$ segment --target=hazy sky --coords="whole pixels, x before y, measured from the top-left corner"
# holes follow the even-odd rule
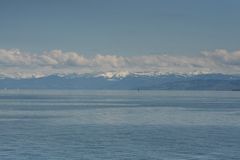
[[[56,49],[60,49],[64,51],[73,51],[82,53],[86,55],[103,54],[127,55],[160,54],[172,54],[187,55],[198,54],[202,51],[211,51],[217,49],[225,49],[229,51],[234,51],[239,49],[240,35],[240,1],[238,0],[63,0],[0,0],[0,48],[9,49],[16,48],[28,52],[39,53]]]
[[[213,73],[236,74],[240,74],[240,0],[63,0],[0,0],[0,75],[7,75],[11,77],[19,76],[21,77],[42,76],[51,74],[86,73],[107,72],[111,71],[125,74],[129,72],[191,73]]]

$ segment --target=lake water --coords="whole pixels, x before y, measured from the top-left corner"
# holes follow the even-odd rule
[[[0,90],[0,160],[7,160],[81,160],[193,160],[221,160],[240,159],[240,92],[194,91],[80,91],[53,90]]]

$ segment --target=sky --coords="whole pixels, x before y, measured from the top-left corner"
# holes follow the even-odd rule
[[[20,73],[29,74],[48,74],[58,72],[77,72],[118,71],[122,70],[135,71],[184,72],[208,72],[239,73],[240,61],[240,29],[240,12],[239,8],[240,4],[239,0],[133,0],[40,0],[0,0],[0,74],[13,74]],[[38,57],[38,63],[34,63]],[[74,62],[76,57],[78,62]],[[142,63],[138,63],[140,59]]]

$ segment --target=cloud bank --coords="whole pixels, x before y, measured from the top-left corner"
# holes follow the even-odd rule
[[[23,52],[17,49],[0,49],[0,74],[5,76],[26,78],[31,77],[40,77],[55,74],[69,74],[74,73],[78,74],[91,73],[114,72],[123,72],[154,73],[154,72],[163,74],[168,73],[190,74],[199,73],[212,73],[235,74],[240,74],[240,51],[228,52],[227,50],[221,49],[210,52],[204,52],[197,56],[166,55],[142,55],[128,56],[106,55],[99,54],[94,56],[85,56],[82,54],[74,52],[64,52],[60,50],[55,50],[38,54]]]

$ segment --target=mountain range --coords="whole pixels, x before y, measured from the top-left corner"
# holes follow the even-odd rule
[[[175,74],[171,73],[167,74],[151,73],[139,73],[117,72],[106,72],[108,73],[94,74],[69,74],[63,75],[57,74],[39,77],[18,78],[1,76],[0,79],[0,88],[3,89],[98,89],[121,90],[232,90],[236,91],[240,90],[240,75],[212,74],[214,73],[202,74],[204,73],[194,74]]]

